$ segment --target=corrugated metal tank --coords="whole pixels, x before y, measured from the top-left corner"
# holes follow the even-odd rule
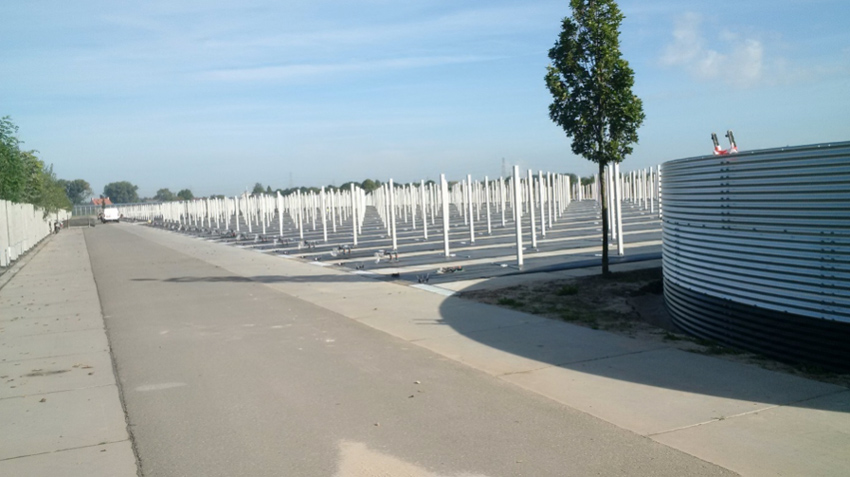
[[[809,361],[831,369],[850,370],[850,142],[745,152],[726,156],[706,156],[665,162],[662,172],[664,298],[675,323],[695,335],[791,361]]]

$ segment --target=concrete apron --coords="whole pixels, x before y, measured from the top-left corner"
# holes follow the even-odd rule
[[[356,274],[218,244],[140,226],[122,225],[127,231],[307,301],[373,327],[671,447],[745,475],[841,475],[850,465],[850,391],[844,387],[808,380],[752,366],[688,352],[513,311],[428,292],[415,287],[377,281]]]
[[[52,237],[0,291],[0,429],[0,475],[127,476],[137,476],[136,460],[131,444],[115,378],[98,297],[81,228],[71,229]]]

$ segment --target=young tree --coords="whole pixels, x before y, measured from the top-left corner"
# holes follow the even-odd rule
[[[619,27],[624,17],[614,0],[571,0],[572,16],[563,19],[561,34],[549,54],[552,64],[547,67],[546,84],[554,99],[549,108],[550,118],[564,130],[567,136],[572,138],[572,149],[574,153],[598,164],[600,177],[604,177],[605,166],[621,162],[632,150],[632,145],[638,141],[637,130],[645,118],[641,100],[633,94],[634,73],[621,55],[619,44]],[[602,274],[608,274],[608,217],[606,181],[601,180],[600,199],[602,209]]]
[[[131,203],[140,202],[137,193],[138,186],[136,186],[127,181],[108,183],[104,188],[103,193],[104,197],[109,197],[112,203]]]

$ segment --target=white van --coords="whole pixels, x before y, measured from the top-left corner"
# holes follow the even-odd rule
[[[101,220],[103,223],[114,222],[119,222],[120,216],[118,209],[114,208],[106,208],[101,215]]]

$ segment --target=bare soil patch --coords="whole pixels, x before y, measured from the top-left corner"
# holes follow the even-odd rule
[[[656,341],[690,352],[710,355],[725,359],[757,365],[764,368],[843,386],[850,387],[850,374],[839,374],[826,371],[815,366],[786,364],[757,354],[722,345],[710,340],[693,337],[683,332],[672,322],[664,304],[662,268],[654,268],[614,273],[607,277],[599,275],[559,280],[530,282],[525,284],[492,290],[477,290],[458,292],[458,297],[513,309],[596,329],[604,330],[637,339]]]

